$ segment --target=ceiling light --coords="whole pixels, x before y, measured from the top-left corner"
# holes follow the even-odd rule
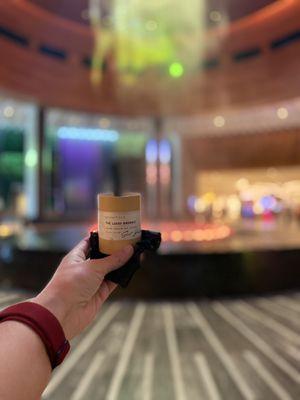
[[[225,120],[223,116],[219,115],[220,116],[216,116],[213,121],[213,123],[215,126],[216,127],[223,127],[225,124]]]
[[[102,128],[109,128],[111,124],[110,120],[107,118],[101,118],[99,121],[99,126]]]
[[[169,72],[170,76],[174,78],[178,78],[182,76],[184,72],[184,68],[182,64],[178,62],[173,62],[169,67]]]
[[[155,31],[158,27],[158,25],[156,21],[154,20],[150,20],[146,22],[145,27],[147,31]]]
[[[277,115],[279,119],[283,119],[282,120],[287,118],[289,114],[287,109],[285,107],[281,107],[277,109]]]
[[[212,10],[209,14],[209,17],[211,21],[216,23],[221,22],[222,18],[222,16],[220,12],[216,10]]]
[[[7,118],[9,118],[13,117],[14,113],[15,113],[15,109],[11,106],[6,106],[3,111],[3,115]]]
[[[58,128],[57,134],[60,139],[78,140],[87,141],[93,141],[114,142],[119,139],[119,133],[113,130],[99,129],[87,128],[65,127],[66,126]]]

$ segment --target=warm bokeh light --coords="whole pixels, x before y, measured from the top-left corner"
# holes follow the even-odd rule
[[[243,177],[239,179],[238,179],[235,186],[238,191],[242,191],[247,189],[249,187],[249,183],[250,184],[248,179],[244,177]]]
[[[228,226],[224,224],[210,223],[198,223],[185,221],[181,222],[153,222],[147,221],[144,225],[144,229],[158,230],[162,232],[162,238],[164,243],[192,243],[209,242],[217,240],[223,240],[230,237],[233,233],[233,230]]]
[[[162,241],[165,242],[169,240],[169,233],[164,231],[161,232],[162,237]]]
[[[21,224],[17,222],[9,222],[11,223],[6,223],[0,224],[0,238],[4,239],[14,235],[21,232]]]
[[[12,235],[13,233],[13,231],[9,226],[5,225],[1,225],[0,228],[0,237],[4,238]]]
[[[221,21],[222,20],[222,16],[220,12],[216,10],[212,10],[209,14],[209,17],[211,21],[216,23]]]
[[[199,229],[195,230],[193,232],[193,237],[195,241],[200,241],[204,240],[205,235],[203,230]]]
[[[191,230],[185,230],[187,231],[183,231],[183,240],[189,242],[193,241],[193,231]]]
[[[277,114],[278,118],[283,120],[287,118],[288,118],[289,112],[288,114],[288,110],[284,107],[281,107],[277,109]]]
[[[100,118],[99,122],[99,126],[104,129],[106,129],[110,127],[111,123],[111,121],[107,118]]]
[[[213,120],[213,122],[214,126],[219,128],[224,126],[225,124],[225,118],[223,116],[219,115],[220,116],[216,116]]]
[[[172,241],[177,242],[179,242],[183,240],[183,234],[182,232],[178,230],[175,230],[171,232],[170,236]]]

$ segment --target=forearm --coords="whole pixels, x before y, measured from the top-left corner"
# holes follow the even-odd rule
[[[40,294],[29,301],[35,304],[35,310],[40,307],[47,309],[49,313],[45,319],[39,320],[40,309],[36,314],[37,326],[41,323],[41,338],[31,328],[21,322],[13,321],[0,322],[0,400],[39,400],[51,377],[51,363],[54,367],[62,360],[69,348],[68,341],[76,336],[92,322],[101,305],[117,286],[113,283],[105,280],[105,276],[110,272],[122,266],[132,256],[133,250],[132,246],[128,246],[124,250],[99,260],[87,260],[89,245],[88,240],[83,240],[64,258],[50,282]],[[43,334],[49,328],[49,321],[56,334],[54,342],[48,343]],[[23,313],[28,313],[28,305],[26,301],[26,312],[23,308]],[[48,348],[50,359],[47,353],[46,348]],[[11,310],[7,309],[8,316]],[[60,343],[56,343],[58,338]]]
[[[22,323],[14,321],[7,321],[0,324],[0,343],[6,344],[0,347],[0,396],[1,400],[38,400],[49,381],[51,376],[51,365],[43,343],[37,334],[30,328]]]

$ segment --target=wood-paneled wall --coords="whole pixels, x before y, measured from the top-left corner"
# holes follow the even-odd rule
[[[196,169],[203,170],[211,170],[241,168],[252,168],[278,166],[296,165],[300,165],[300,130],[295,131],[283,131],[268,133],[262,133],[237,135],[200,138],[186,138],[183,142],[183,151],[192,161]]]

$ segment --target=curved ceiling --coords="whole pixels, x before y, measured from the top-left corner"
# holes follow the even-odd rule
[[[217,11],[226,17],[227,20],[234,21],[249,15],[278,0],[208,0],[206,6],[206,17],[207,25],[211,26],[215,25],[219,22],[210,17],[212,11]],[[53,13],[67,19],[84,24],[88,24],[87,9],[88,11],[89,0],[26,0]],[[101,0],[102,6],[103,7],[102,11],[104,14],[109,12],[111,2],[108,0]]]
[[[156,75],[147,72],[134,87],[122,87],[112,61],[108,59],[102,85],[95,87],[90,84],[89,62],[93,49],[93,37],[90,29],[83,25],[57,16],[27,0],[0,0],[0,88],[19,94],[39,102],[44,105],[115,114],[140,115],[175,114],[194,114],[239,106],[280,101],[298,96],[300,92],[300,76],[298,72],[300,68],[300,0],[285,0],[277,1],[247,16],[232,22],[226,30],[217,27],[209,30],[205,42],[209,44],[218,42],[218,46],[210,46],[207,51],[197,74],[180,80],[159,81]],[[232,4],[259,4],[258,1],[226,0]],[[78,0],[72,0],[72,5],[85,3]],[[50,1],[57,4],[57,0]]]

